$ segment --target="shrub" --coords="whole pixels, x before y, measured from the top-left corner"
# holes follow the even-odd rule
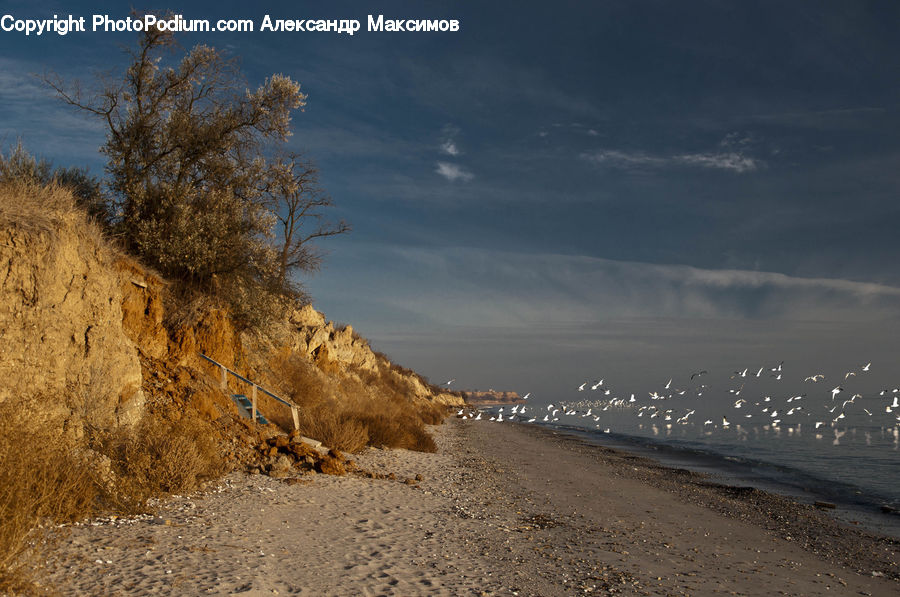
[[[425,452],[436,452],[437,448],[433,439],[424,428],[421,420],[412,412],[394,410],[390,413],[380,412],[357,412],[353,414],[354,418],[365,426],[369,435],[369,444],[378,447],[400,448]]]
[[[53,168],[51,163],[43,159],[39,159],[27,152],[22,145],[19,143],[6,154],[0,154],[0,184],[31,185],[39,187],[61,187],[70,191],[76,205],[80,206],[93,220],[108,226],[112,218],[108,201],[102,191],[100,181],[90,175],[85,168]]]
[[[369,432],[367,426],[345,412],[336,405],[322,404],[315,408],[301,411],[300,426],[302,433],[323,442],[323,444],[331,448],[346,452],[357,453],[363,450],[369,444]]]
[[[198,489],[203,481],[220,475],[224,468],[223,460],[213,435],[213,428],[198,419],[186,418],[173,422],[154,416],[148,416],[133,430],[121,430],[113,433],[97,434],[93,442],[95,448],[110,459],[112,471],[116,478],[114,490],[110,498],[116,508],[129,512],[146,511],[148,499],[167,494],[188,492]]]

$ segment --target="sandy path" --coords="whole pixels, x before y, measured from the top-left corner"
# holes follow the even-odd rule
[[[897,595],[900,584],[887,578],[861,575],[836,563],[827,548],[820,557],[770,531],[692,502],[704,501],[657,486],[637,474],[648,469],[641,461],[611,458],[577,443],[505,425],[453,421],[438,430],[439,454],[370,450],[357,461],[371,471],[396,474],[398,481],[316,475],[307,483],[292,485],[263,476],[231,475],[215,490],[199,496],[171,499],[155,517],[100,522],[71,529],[56,557],[49,563],[44,582],[67,595],[483,595],[565,595],[570,594],[691,595]],[[855,560],[897,572],[894,553],[886,553]],[[416,487],[401,482],[418,474],[424,478]]]

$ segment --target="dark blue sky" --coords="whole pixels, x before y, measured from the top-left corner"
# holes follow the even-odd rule
[[[290,146],[318,162],[324,185],[355,232],[322,244],[330,253],[324,272],[306,282],[318,305],[332,319],[351,322],[385,351],[436,379],[457,377],[462,385],[551,392],[597,367],[619,370],[623,377],[700,362],[781,358],[851,365],[860,358],[897,371],[900,309],[900,4],[893,2],[663,2],[626,0],[599,2],[391,2],[378,11],[365,2],[170,3],[137,8],[178,10],[187,18],[318,18],[359,18],[364,28],[353,37],[331,33],[184,34],[183,46],[206,42],[237,56],[252,87],[274,72],[295,77],[309,96],[305,112],[296,114]],[[20,137],[28,149],[64,165],[87,165],[100,174],[103,128],[53,99],[30,74],[51,70],[88,83],[97,72],[124,67],[120,45],[133,43],[133,34],[88,33],[34,38],[2,32],[0,38],[0,141],[7,147]],[[129,3],[50,2],[40,9],[15,1],[2,3],[0,12],[22,18],[105,13],[121,19],[128,15]],[[395,18],[453,18],[462,22],[458,33],[365,32],[367,13]]]

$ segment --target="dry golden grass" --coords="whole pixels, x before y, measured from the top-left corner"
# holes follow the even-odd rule
[[[61,523],[84,519],[106,511],[127,513],[147,511],[147,499],[169,493],[193,491],[206,479],[215,477],[223,472],[222,459],[209,426],[195,419],[184,419],[175,423],[149,417],[134,430],[96,435],[93,445],[100,454],[54,428],[33,424],[35,408],[7,402],[0,404],[0,594],[28,593],[34,590],[31,576],[45,543],[40,528],[43,523]]]
[[[224,463],[211,426],[195,418],[186,418],[173,422],[149,415],[133,430],[124,430],[98,435],[93,443],[96,450],[109,458],[116,482],[109,498],[117,510],[128,512],[146,511],[148,499],[167,494],[195,491],[204,481],[219,476],[224,470]]]
[[[0,185],[0,229],[12,228],[31,234],[46,234],[54,238],[57,230],[66,217],[78,213],[71,191],[54,185],[42,186],[32,182],[18,181],[2,181]]]
[[[326,374],[318,363],[314,364],[295,354],[283,360],[276,368],[279,376],[291,390],[290,398],[300,406],[300,430],[303,434],[321,441],[326,445],[349,452],[358,452],[366,445],[432,452],[436,451],[436,445],[424,426],[439,424],[447,411],[442,407],[413,402],[412,387],[402,376],[416,374],[385,361],[376,371],[352,371],[340,377],[340,381]],[[287,430],[292,428],[292,421],[279,417],[273,420]]]
[[[351,416],[336,404],[321,404],[311,409],[302,410],[300,416],[300,426],[301,432],[310,437],[317,439],[330,448],[346,452],[357,453],[367,446],[369,441],[368,427]]]
[[[282,382],[284,386],[288,388],[288,398],[303,409],[311,409],[328,399],[328,387],[331,381],[303,356],[291,352],[275,366],[276,374]]]
[[[66,442],[59,432],[34,426],[29,415],[30,409],[8,403],[0,404],[0,592],[27,592],[30,587],[28,574],[41,545],[36,528],[42,521],[65,522],[83,518],[97,512],[101,488],[86,457]]]
[[[0,229],[10,228],[20,230],[30,234],[45,234],[55,238],[58,229],[67,226],[81,238],[88,238],[97,244],[108,245],[103,239],[103,233],[99,225],[92,221],[84,209],[78,205],[70,189],[54,183],[43,185],[32,181],[11,179],[0,179]],[[108,249],[115,250],[111,245]]]

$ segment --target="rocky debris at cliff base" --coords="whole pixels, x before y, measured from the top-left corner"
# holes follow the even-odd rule
[[[312,447],[299,433],[293,432],[289,435],[274,435],[256,445],[255,453],[247,459],[246,470],[252,473],[261,473],[276,478],[286,478],[297,474],[316,473],[341,476],[357,470],[355,462],[344,455],[338,450]]]

